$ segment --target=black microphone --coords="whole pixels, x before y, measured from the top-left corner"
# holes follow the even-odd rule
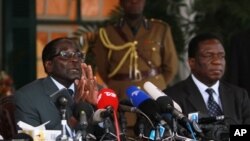
[[[73,100],[68,91],[66,88],[64,88],[57,91],[50,95],[51,98],[54,103],[60,111],[61,113],[61,123],[62,127],[61,129],[62,133],[56,137],[56,141],[61,141],[70,139],[68,138],[70,137],[66,134],[67,118],[67,112],[71,112],[71,107],[73,104]]]
[[[61,116],[62,120],[66,120],[66,114],[67,110],[66,110],[68,102],[67,98],[64,96],[62,95],[58,97],[57,101],[61,114]]]
[[[189,121],[187,117],[182,113],[169,104],[168,104],[166,108],[165,106],[165,110],[167,110],[164,112],[169,112],[176,118],[184,122],[184,123],[188,123]]]
[[[94,113],[94,109],[92,105],[86,102],[80,101],[79,103],[75,104],[74,103],[73,110],[73,116],[79,121],[80,121],[82,112],[83,111],[85,112],[87,121],[90,120]]]
[[[62,95],[58,97],[57,102],[60,108],[61,116],[61,123],[62,127],[61,130],[61,134],[56,137],[56,141],[64,141],[68,140],[69,137],[68,136],[66,133],[66,128],[67,124],[66,113],[67,110],[66,110],[68,102],[67,98],[64,96]]]
[[[73,110],[73,116],[77,119],[79,123],[77,127],[76,128],[77,132],[75,138],[78,139],[81,135],[82,139],[86,139],[86,137],[88,133],[87,134],[88,123],[92,116],[94,112],[94,110],[91,104],[81,101],[80,102],[74,105]]]
[[[168,104],[167,109],[176,119],[178,119],[180,124],[187,129],[189,130],[187,131],[190,131],[189,126],[190,125],[195,131],[197,133],[201,136],[203,136],[202,130],[201,129],[197,123],[198,122],[191,121],[182,113],[170,105],[169,106]]]
[[[150,82],[148,81],[144,83],[144,88],[152,98],[156,100],[157,104],[162,108],[160,109],[161,113],[171,113],[174,118],[178,119],[178,120],[182,126],[189,130],[188,125],[191,125],[195,131],[201,135],[202,133],[202,131],[199,127],[197,123],[193,122],[192,122],[181,112],[182,110],[179,105],[164,93],[154,85]]]
[[[59,97],[58,98],[57,103],[59,104],[60,108],[61,109],[65,109],[68,103],[68,101],[66,97],[65,96],[61,96]]]
[[[127,96],[129,97],[132,102],[132,104],[143,112],[153,121],[160,122],[158,121],[162,120],[159,114],[160,110],[160,109],[156,102],[152,99],[143,91],[139,89],[135,86],[132,86],[128,88],[126,92]]]
[[[194,121],[200,124],[208,124],[217,122],[221,122],[224,121],[225,117],[224,115],[216,116],[214,116],[212,117],[207,114],[204,114],[200,112],[192,112],[194,113],[189,113],[188,116],[189,120]]]
[[[62,98],[63,97],[67,99],[67,106],[71,107],[71,105],[72,107],[74,103],[73,99],[66,88],[62,88],[64,89],[61,89],[57,91],[50,95],[51,98],[55,105],[56,105],[59,109],[62,103],[63,105],[66,104],[62,102],[64,102]],[[60,99],[62,100],[59,100]]]
[[[105,118],[110,117],[113,111],[114,110],[110,107],[105,108],[107,109],[98,109],[94,112],[93,117],[93,119],[92,119],[94,123],[98,123],[103,122]]]
[[[123,112],[128,112],[137,113],[141,113],[141,112],[138,108],[130,106],[119,104],[118,109],[118,111]]]
[[[152,99],[143,91],[139,89],[135,86],[130,86],[126,91],[127,96],[129,97],[133,105],[137,107],[148,116],[152,125],[152,121],[154,121],[153,125],[152,126],[155,130],[155,139],[159,139],[160,138],[164,135],[162,134],[161,134],[162,136],[157,136],[159,135],[158,133],[162,131],[158,130],[159,125],[163,126],[168,131],[170,131],[171,130],[169,126],[167,125],[166,121],[164,121],[159,113],[160,113],[160,109],[156,102]]]

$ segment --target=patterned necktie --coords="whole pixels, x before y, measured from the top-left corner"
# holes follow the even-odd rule
[[[222,115],[222,111],[220,107],[216,102],[213,97],[214,90],[212,88],[208,88],[207,90],[206,88],[206,92],[209,94],[208,103],[208,109],[210,116],[215,116]]]

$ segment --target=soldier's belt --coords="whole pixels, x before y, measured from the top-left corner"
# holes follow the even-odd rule
[[[141,79],[145,79],[149,77],[155,76],[161,73],[161,69],[159,68],[152,68],[152,69],[145,71],[141,71]],[[117,80],[120,81],[124,80],[122,81],[131,80],[137,80],[135,76],[132,76],[132,78],[129,77],[129,74],[120,74],[122,73],[118,74],[120,73],[117,74],[110,78],[113,80]]]

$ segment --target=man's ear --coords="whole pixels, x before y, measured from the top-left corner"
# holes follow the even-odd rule
[[[192,69],[193,68],[195,67],[195,58],[189,58],[188,61],[191,71]]]
[[[52,72],[52,61],[48,61],[50,60],[44,62],[44,68],[46,73],[49,74]]]

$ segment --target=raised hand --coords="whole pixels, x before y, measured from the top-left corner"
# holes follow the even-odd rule
[[[75,97],[76,102],[79,102],[81,100],[88,102],[95,105],[97,104],[98,89],[97,84],[96,78],[93,74],[92,68],[91,66],[84,63],[81,64],[82,70],[82,76],[80,80],[76,80],[75,82],[77,86],[77,93]]]

